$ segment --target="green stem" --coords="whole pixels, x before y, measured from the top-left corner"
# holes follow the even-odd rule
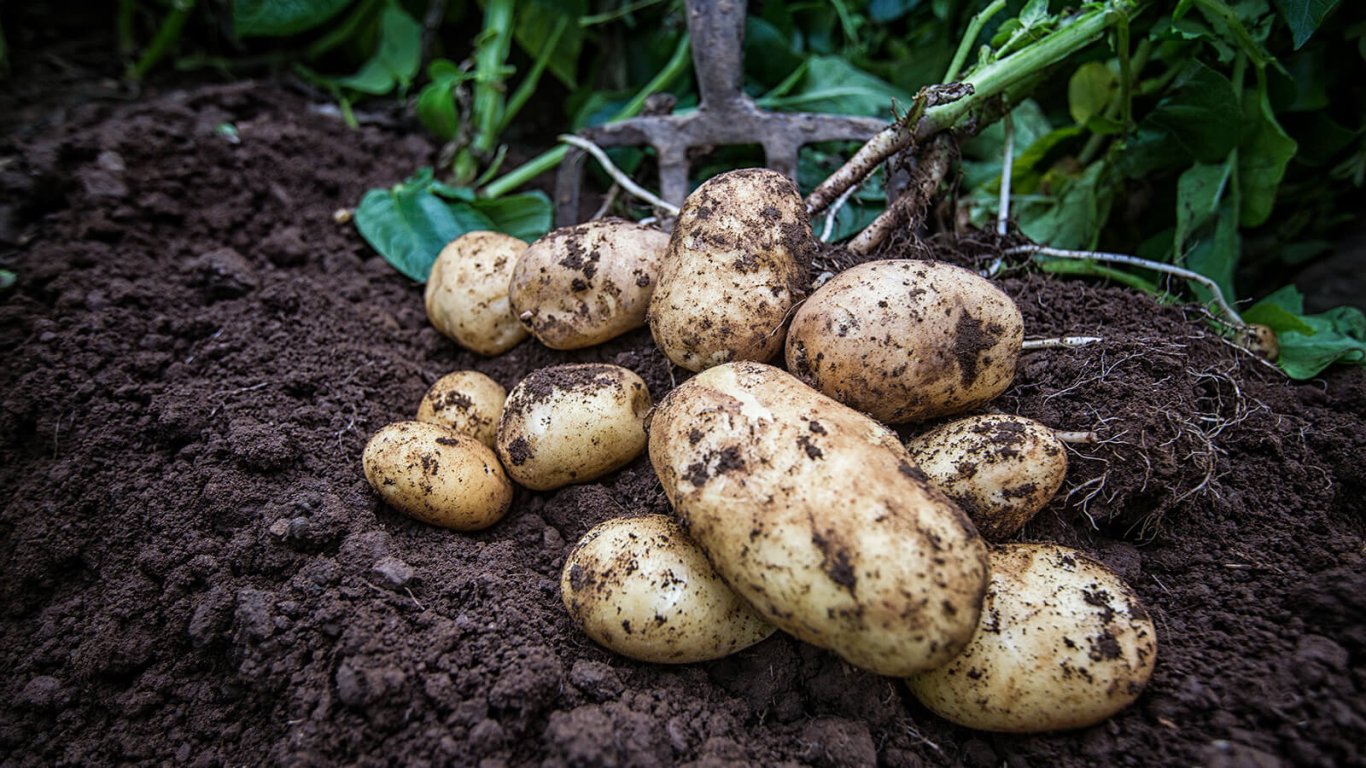
[[[142,80],[166,55],[179,40],[185,23],[197,0],[175,0],[172,9],[162,21],[150,45],[136,63],[129,70],[126,76],[135,81]]]
[[[536,58],[531,69],[508,100],[501,119],[496,131],[501,134],[525,105],[533,94],[546,67],[568,25],[568,18],[562,16]]]
[[[118,9],[116,17],[116,30],[117,48],[120,56],[131,56],[137,47],[134,32],[134,19],[136,8],[135,0],[119,0]]]
[[[334,49],[338,46],[354,38],[361,25],[371,16],[373,12],[380,4],[380,0],[362,0],[342,22],[333,27],[324,35],[309,45],[304,52],[305,59],[311,61]]]
[[[1131,77],[1133,73],[1141,72],[1151,55],[1152,45],[1150,40],[1145,39],[1141,42],[1132,57],[1121,55],[1121,94],[1119,102],[1111,102],[1103,113],[1106,118],[1113,119],[1119,114],[1126,132],[1130,127],[1131,115],[1132,86]],[[1094,160],[1110,137],[1092,133],[1077,158],[1078,163],[1084,166],[1088,165]]]
[[[505,108],[505,87],[502,73],[510,51],[515,0],[489,0],[485,6],[484,25],[475,53],[476,73],[474,92],[473,114],[476,126],[475,136],[471,146],[476,153],[484,154],[492,151],[497,144],[498,130]]]
[[[962,70],[970,51],[974,45],[984,25],[988,21],[1006,5],[1006,0],[995,0],[971,19],[952,61],[941,82],[946,83],[954,82],[958,75]]]
[[[615,10],[592,15],[587,15],[579,18],[578,25],[582,28],[587,28],[592,26],[610,22],[642,9],[662,2],[662,0],[642,0],[638,2],[626,4]]]

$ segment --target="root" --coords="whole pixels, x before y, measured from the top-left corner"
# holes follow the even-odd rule
[[[680,209],[637,184],[628,176],[615,166],[603,150],[596,144],[584,138],[570,134],[563,134],[557,137],[560,142],[574,146],[590,154],[617,184],[628,193],[648,203],[657,209],[674,217],[678,216]]]
[[[1103,337],[1075,336],[1042,339],[1024,340],[1021,345],[1021,351],[1076,348],[1085,346],[1103,341]]]
[[[947,173],[954,153],[954,145],[950,137],[940,135],[930,143],[921,158],[920,166],[910,188],[849,243],[848,250],[860,256],[866,256],[887,240],[892,231],[904,227],[911,229],[916,228],[924,210]]]

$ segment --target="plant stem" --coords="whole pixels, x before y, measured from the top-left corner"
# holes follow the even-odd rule
[[[130,80],[139,81],[164,58],[169,51],[179,40],[185,23],[197,0],[175,0],[170,11],[162,21],[152,41],[147,49],[135,64],[129,68],[127,75]]]
[[[361,0],[342,22],[331,29],[324,35],[312,43],[305,49],[304,56],[306,60],[313,60],[332,50],[343,43],[353,38],[361,24],[368,18],[379,4],[380,0]]]
[[[503,69],[510,51],[515,0],[489,0],[484,7],[484,26],[475,50],[476,76],[474,88],[473,115],[476,127],[472,148],[476,153],[485,154],[493,150],[497,142],[498,130],[505,108],[505,88],[503,78]]]
[[[1006,5],[1005,0],[996,0],[972,18],[961,40],[950,65],[943,78],[942,82],[947,83],[953,82],[962,70],[964,64],[984,25],[988,21]]]
[[[136,46],[134,31],[134,18],[136,10],[135,0],[119,0],[118,9],[116,17],[116,28],[117,50],[121,57],[130,56],[135,52]]]
[[[561,17],[535,60],[531,69],[508,100],[497,130],[500,135],[520,111],[533,94],[537,85],[569,23],[567,17]]]

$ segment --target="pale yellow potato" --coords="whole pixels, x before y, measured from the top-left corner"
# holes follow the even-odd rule
[[[372,436],[362,456],[365,477],[386,503],[423,522],[460,531],[472,531],[489,527],[502,518],[511,504],[514,489],[493,452],[473,437],[457,433],[438,425],[415,421],[402,421],[385,426]]]
[[[510,297],[514,313],[525,327],[546,347],[564,350],[594,346],[645,324],[645,315],[658,278],[659,265],[669,241],[668,233],[613,217],[554,230],[532,244],[519,258],[510,283]]]
[[[495,443],[497,424],[506,399],[506,390],[491,378],[477,371],[465,370],[448,374],[439,379],[424,396],[419,406],[416,420],[436,424],[474,437],[492,450]]]
[[[1023,320],[1013,301],[989,281],[965,269],[943,263],[909,260],[891,260],[864,263],[837,274],[809,297],[793,317],[786,344],[787,368],[814,388],[885,423],[905,423],[971,410],[999,396],[1013,380],[1023,337]]]
[[[930,709],[955,723],[980,730],[1024,733],[1080,728],[1099,723],[1135,701],[1153,672],[1157,651],[1154,623],[1129,587],[1111,571],[1073,549],[1051,544],[1006,544],[990,554],[991,578],[979,627],[966,651],[946,665],[908,679],[910,690]]]
[[[1053,498],[1065,479],[1068,464],[1065,447],[1050,428],[1025,417],[1002,414],[989,414],[969,417],[951,422],[909,439],[906,446],[912,459],[936,486],[952,499],[968,514],[983,537],[990,541],[1001,541],[1015,534]]]
[[[533,371],[514,388],[507,399],[498,426],[496,449],[508,473],[517,483],[535,490],[548,490],[570,484],[591,481],[631,462],[645,447],[644,417],[653,404],[646,384],[633,371],[609,364],[577,364],[552,366]]]
[[[782,348],[784,325],[792,308],[803,295],[816,245],[802,199],[793,183],[783,175],[766,169],[742,169],[713,177],[688,196],[678,218],[649,308],[648,321],[657,346],[677,365],[696,372],[732,360],[770,361]]]
[[[526,338],[527,333],[512,311],[508,295],[509,281],[518,258],[528,245],[524,241],[502,233],[487,231],[475,231],[464,234],[443,248],[433,266],[424,293],[425,306],[429,320],[440,332],[471,351],[490,356],[503,353]]]
[[[804,641],[833,651],[853,665],[887,676],[904,676],[948,662],[966,645],[976,625],[986,582],[986,547],[965,515],[912,465],[894,433],[873,420],[813,390],[779,369],[751,361],[715,366],[680,385],[655,409],[650,426],[649,456],[678,517],[730,587],[778,627]]]
[[[580,540],[565,562],[561,579],[562,599],[572,619],[592,640],[617,653],[637,660],[660,663],[691,663],[721,658],[750,646],[771,635],[776,629],[729,589],[676,521],[661,514],[612,519],[593,528]]]

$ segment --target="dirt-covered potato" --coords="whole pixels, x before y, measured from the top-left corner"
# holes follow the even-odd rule
[[[675,364],[696,372],[731,360],[769,361],[782,349],[784,322],[804,291],[815,246],[802,199],[792,182],[777,172],[764,169],[742,169],[713,177],[688,196],[677,219],[647,316],[655,342]]]
[[[453,372],[439,379],[424,396],[419,406],[416,420],[444,426],[454,431],[472,436],[491,449],[495,445],[496,429],[507,394],[505,389],[491,378],[477,371],[467,370]]]
[[[505,514],[512,500],[513,488],[492,450],[474,438],[434,424],[415,421],[404,421],[385,426],[372,436],[363,453],[364,474],[371,485],[387,503],[424,522],[461,531],[479,530],[495,524]]]
[[[603,364],[575,364],[546,367],[532,372],[513,389],[506,402],[498,425],[496,449],[508,473],[517,483],[535,490],[546,490],[596,479],[626,464],[638,456],[645,446],[643,419],[653,405],[647,386],[634,372],[618,366]]]
[[[664,663],[690,663],[720,658],[748,647],[776,631],[730,589],[675,520],[661,514],[612,519],[593,528],[580,540],[565,562],[561,579],[562,599],[573,620],[596,642],[617,653],[642,661]]]
[[[965,646],[977,622],[986,582],[986,547],[965,515],[914,467],[891,430],[815,391],[780,369],[748,361],[713,367],[674,389],[652,414],[649,455],[676,514],[727,583],[768,620],[802,640],[833,651],[854,665],[885,675],[902,677],[946,662]]]
[[[659,230],[620,219],[603,219],[554,230],[532,244],[519,258],[510,283],[510,297],[514,313],[538,340],[552,349],[576,349],[595,345],[643,325],[669,235]]]
[[[466,348],[483,355],[501,354],[525,339],[528,334],[513,314],[508,297],[509,281],[518,258],[527,246],[525,242],[509,235],[488,231],[475,231],[464,234],[442,249],[430,272],[424,295],[426,310],[430,321],[440,332]]]
[[[911,691],[930,709],[956,723],[983,731],[1034,732],[1079,728],[1101,722],[1135,701],[1153,672],[1157,650],[1155,627],[1135,595],[1117,575],[1073,549],[1051,544],[1007,544],[991,553],[991,576],[981,622],[966,651],[946,665],[908,679]]]
[[[989,281],[965,269],[943,263],[908,260],[866,262],[838,274],[810,296],[794,316],[786,341],[786,361],[790,371],[818,390],[885,423],[903,423],[962,412],[981,405],[1001,394],[1013,380],[1023,337],[1022,316],[1012,300]]]
[[[936,486],[942,490],[968,514],[983,537],[990,541],[1001,541],[1015,534],[1051,500],[1065,479],[1067,468],[1067,454],[1064,446],[1051,429],[1028,418],[1003,414],[990,414],[969,417],[951,422],[914,437],[905,444],[910,456]]]

